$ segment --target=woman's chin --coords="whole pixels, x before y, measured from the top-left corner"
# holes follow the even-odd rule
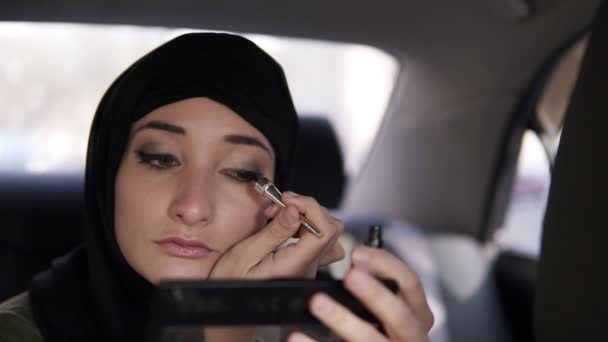
[[[208,274],[204,274],[199,272],[198,274],[192,273],[185,273],[172,272],[164,274],[154,278],[158,279],[152,283],[159,284],[162,282],[175,281],[200,281],[208,279]]]
[[[157,285],[161,282],[170,281],[184,281],[207,280],[210,272],[210,269],[199,264],[197,265],[175,265],[158,270],[154,270],[152,275],[147,279]]]

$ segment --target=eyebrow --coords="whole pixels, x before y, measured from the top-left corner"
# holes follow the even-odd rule
[[[256,137],[237,134],[229,134],[224,136],[224,141],[230,143],[237,144],[241,144],[260,147],[270,154],[272,157],[273,155],[272,151]]]
[[[224,136],[224,141],[230,143],[235,144],[239,144],[259,147],[268,152],[272,158],[273,154],[270,148],[269,148],[257,138],[253,136],[244,135],[238,134],[229,134]],[[186,130],[182,127],[167,123],[168,122],[153,120],[155,121],[150,121],[136,129],[133,134],[146,129],[153,129],[160,130],[180,135],[186,135]]]
[[[173,125],[166,122],[160,121],[151,121],[137,128],[133,133],[134,134],[142,130],[147,129],[154,129],[161,130],[176,134],[182,135],[186,135],[186,130],[182,127]]]

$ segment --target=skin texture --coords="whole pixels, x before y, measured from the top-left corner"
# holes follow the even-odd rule
[[[342,259],[345,251],[337,240],[345,225],[334,217],[313,198],[285,192],[283,199],[287,208],[279,208],[255,192],[253,184],[239,176],[239,169],[256,172],[272,180],[275,165],[274,152],[264,135],[226,106],[206,98],[191,98],[158,108],[133,124],[130,139],[116,177],[115,226],[118,244],[128,263],[146,279],[155,284],[164,279],[263,279],[281,277],[315,277],[318,267]],[[380,319],[386,332],[385,336],[324,294],[315,294],[310,303],[310,311],[337,335],[348,341],[428,341],[428,332],[434,321],[418,277],[407,265],[386,251],[360,247],[352,254],[353,267],[344,279],[346,287]],[[209,249],[199,255],[174,255],[159,242],[172,236],[204,244]],[[252,329],[219,329],[206,329],[206,341],[249,341],[255,336]],[[312,222],[324,235],[318,239],[299,226],[302,215]],[[397,295],[384,288],[374,277],[395,279],[401,289]],[[294,333],[289,341],[311,341],[306,335]],[[293,236],[299,236],[297,242],[276,250]],[[230,135],[246,136],[248,143],[243,143],[243,139],[225,139]]]
[[[313,296],[309,304],[311,313],[343,340],[356,342],[361,341],[403,341],[414,342],[429,341],[428,333],[433,325],[434,319],[425,295],[424,290],[417,275],[402,261],[385,251],[364,246],[359,246],[352,254],[353,267],[346,275],[344,279],[345,287],[379,319],[385,331],[385,335],[381,333],[371,325],[356,316],[339,303],[322,293],[318,293]],[[399,286],[398,294],[393,294],[379,282],[376,278],[392,279],[396,281]],[[294,333],[288,337],[289,342],[308,342],[314,340],[302,333]]]
[[[343,227],[343,223],[334,218],[312,198],[287,194],[285,200],[287,207],[281,210],[255,192],[253,184],[239,177],[238,170],[255,171],[273,180],[275,166],[274,153],[270,144],[263,134],[226,106],[207,98],[192,98],[160,107],[145,116],[132,125],[130,140],[116,177],[115,219],[116,235],[119,246],[128,263],[145,278],[154,284],[164,279],[255,278],[315,276],[317,267],[343,258],[344,252],[337,239]],[[159,242],[172,237],[201,242],[210,250],[201,257],[184,257],[172,255],[162,248]],[[310,234],[301,232],[301,239],[296,243],[273,254],[274,250],[299,231],[299,215],[304,215],[324,231],[324,239],[318,239]],[[225,140],[228,135],[238,135],[256,139],[258,144],[245,143]]]

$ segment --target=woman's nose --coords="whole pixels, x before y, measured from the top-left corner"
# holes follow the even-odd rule
[[[172,219],[180,222],[187,226],[204,225],[208,223],[213,219],[214,211],[213,185],[210,177],[192,176],[183,176],[177,184],[169,210],[169,214]]]

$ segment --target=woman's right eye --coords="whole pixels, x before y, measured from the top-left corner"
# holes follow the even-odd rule
[[[136,151],[139,159],[139,162],[151,168],[163,170],[178,166],[179,166],[179,162],[176,157],[170,154],[164,153],[151,153],[141,150]]]

